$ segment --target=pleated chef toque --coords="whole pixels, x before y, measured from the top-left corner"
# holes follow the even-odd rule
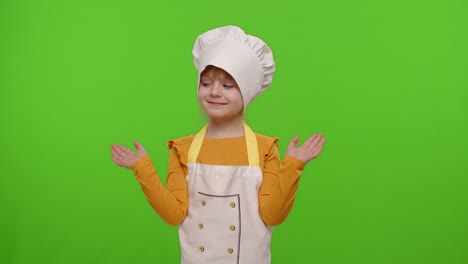
[[[200,74],[208,65],[212,65],[221,68],[230,74],[237,83],[241,92],[244,103],[244,114],[246,108],[251,102],[271,85],[273,75],[275,71],[275,64],[271,49],[260,39],[254,36],[248,35],[239,27],[230,25],[217,28],[208,31],[198,36],[195,43],[192,51],[194,58],[194,62],[195,66],[198,71],[198,81],[200,81]]]

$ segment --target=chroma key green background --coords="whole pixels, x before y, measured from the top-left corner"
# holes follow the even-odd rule
[[[266,41],[273,50],[277,67],[272,86],[249,107],[246,120],[255,132],[281,137],[280,150],[283,157],[290,138],[297,134],[303,140],[314,133],[323,132],[327,140],[321,155],[307,166],[302,176],[295,206],[288,219],[275,229],[271,246],[273,263],[368,264],[468,264],[468,97],[468,31],[468,3],[462,0],[308,1],[106,1],[3,0],[0,4],[0,119],[1,128],[0,225],[0,264],[58,263],[180,263],[177,227],[166,225],[150,207],[131,171],[116,166],[111,160],[110,145],[116,143],[132,147],[133,140],[139,140],[148,151],[163,181],[167,172],[167,140],[196,133],[204,123],[196,98],[196,75],[191,52],[196,37],[207,30],[224,25],[236,25]]]

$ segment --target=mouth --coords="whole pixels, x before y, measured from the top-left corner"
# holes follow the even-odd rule
[[[214,102],[208,101],[207,101],[209,104],[214,105],[226,105],[227,103]]]

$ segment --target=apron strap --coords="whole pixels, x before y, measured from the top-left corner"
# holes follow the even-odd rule
[[[260,166],[258,154],[258,147],[256,137],[253,131],[244,123],[244,130],[246,141],[247,152],[249,164],[249,166]],[[205,125],[196,135],[190,147],[188,154],[188,163],[196,163],[197,158],[201,148],[206,132],[208,125]]]
[[[247,152],[248,156],[249,166],[260,166],[259,159],[258,148],[257,141],[256,137],[254,133],[250,128],[250,127],[245,124],[245,121],[244,123],[244,127],[246,142]]]

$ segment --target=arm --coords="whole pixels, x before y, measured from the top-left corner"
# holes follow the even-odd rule
[[[292,208],[297,190],[299,178],[306,164],[317,157],[320,153],[325,142],[325,138],[322,138],[322,133],[313,135],[303,143],[300,147],[296,147],[300,137],[295,136],[291,141],[286,152],[285,158],[281,164],[280,161],[277,144],[274,144],[265,162],[264,177],[262,185],[259,191],[259,200],[260,214],[265,224],[272,226],[280,224],[285,220]]]
[[[283,162],[281,162],[277,144],[275,142],[265,160],[263,181],[259,191],[259,205],[260,215],[264,223],[270,226],[278,225],[286,219],[292,209],[298,186],[299,179],[303,169],[304,169],[305,163],[288,155],[285,156]]]
[[[182,166],[180,162],[179,155],[173,147],[170,151],[167,182],[167,191],[162,184],[149,156],[146,155],[137,161],[131,168],[135,172],[135,177],[139,182],[146,197],[152,207],[165,222],[171,225],[178,225],[183,221],[187,213],[188,203],[187,188],[187,184]]]

